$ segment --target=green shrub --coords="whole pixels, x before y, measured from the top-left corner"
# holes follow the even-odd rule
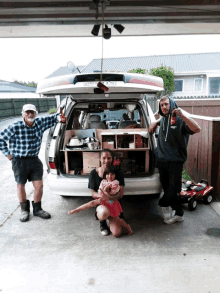
[[[150,75],[152,75],[157,76],[162,78],[164,82],[164,91],[162,92],[158,92],[157,95],[159,97],[163,95],[171,95],[173,91],[174,93],[175,87],[174,76],[174,72],[172,68],[164,66],[159,67],[150,69]]]
[[[130,73],[134,73],[145,74],[146,72],[146,70],[144,69],[138,68],[136,69],[131,70],[127,71]]]
[[[189,175],[187,173],[185,169],[184,169],[182,173],[182,176],[186,182],[187,181],[190,180],[188,181],[193,181]]]
[[[50,114],[55,114],[57,112],[57,108],[53,108],[49,110],[49,114],[52,115]]]
[[[163,95],[171,95],[173,91],[174,93],[175,88],[174,75],[174,71],[172,68],[161,65],[160,67],[155,68],[151,68],[149,72],[148,72],[144,69],[139,68],[130,70],[127,72],[131,73],[148,74],[155,76],[161,77],[163,79],[164,85],[164,91],[160,92],[159,92],[156,94],[158,98]]]

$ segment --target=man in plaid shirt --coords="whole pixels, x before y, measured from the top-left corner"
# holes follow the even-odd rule
[[[58,122],[58,114],[40,118],[35,118],[38,113],[35,106],[31,104],[27,104],[23,106],[22,113],[23,120],[13,124],[0,133],[0,149],[3,153],[12,163],[12,168],[14,172],[15,180],[17,183],[17,191],[21,209],[20,221],[24,222],[29,220],[30,206],[30,202],[26,198],[25,185],[27,181],[32,181],[34,188],[34,201],[32,201],[33,209],[33,214],[47,220],[52,216],[48,212],[44,211],[41,206],[41,202],[43,191],[43,165],[38,156],[42,141],[42,138],[44,131],[53,126]],[[64,123],[66,122],[66,118],[61,111],[60,122]],[[9,143],[9,149],[8,146],[8,141]]]

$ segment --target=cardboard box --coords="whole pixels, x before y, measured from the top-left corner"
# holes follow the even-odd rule
[[[143,146],[142,139],[141,135],[136,134],[135,137],[135,142],[136,148],[142,148]]]
[[[127,151],[125,152],[115,151],[114,153],[114,157],[125,158],[127,158]]]
[[[83,152],[83,173],[85,174],[89,174],[91,171],[93,169],[100,166],[100,153],[98,152]]]
[[[102,148],[105,149],[114,149],[114,141],[109,141],[107,142],[103,142],[102,144]]]

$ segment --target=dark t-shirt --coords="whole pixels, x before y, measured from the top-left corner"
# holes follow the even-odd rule
[[[96,191],[97,193],[99,188],[101,181],[104,179],[100,177],[99,178],[98,172],[97,174],[96,169],[93,169],[90,173],[89,179],[88,188]],[[119,181],[119,185],[121,186],[125,186],[123,173],[119,170],[116,170],[115,179]]]
[[[176,122],[175,126],[170,125],[168,122],[169,117],[162,117],[160,124],[160,128],[159,132],[157,148],[155,152],[157,158],[157,162],[175,162],[184,163],[187,159],[187,147],[189,139],[189,135],[193,135],[195,132],[191,131],[184,121],[180,117],[176,117]]]

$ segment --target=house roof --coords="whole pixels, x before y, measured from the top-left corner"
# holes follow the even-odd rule
[[[26,86],[21,84],[18,84],[13,82],[3,81],[5,80],[0,80],[0,92],[31,92],[35,93],[36,89],[35,87]]]
[[[82,71],[85,66],[80,66],[76,67],[75,71],[73,72],[71,72],[69,68],[66,66],[62,67],[58,68],[58,69],[48,76],[46,78],[56,77],[58,76],[67,75],[73,73],[77,73],[82,72]],[[79,71],[78,70],[79,68]]]
[[[182,73],[203,72],[207,71],[220,70],[220,51],[215,53],[204,53],[188,54],[166,55],[160,55],[136,57],[110,58],[105,58],[103,61],[103,71],[119,71],[126,72],[130,70],[139,68],[144,69],[148,71],[152,68],[163,66],[171,67],[175,73]],[[101,70],[101,59],[94,59],[83,69],[82,73],[90,73],[96,71],[96,72]]]

